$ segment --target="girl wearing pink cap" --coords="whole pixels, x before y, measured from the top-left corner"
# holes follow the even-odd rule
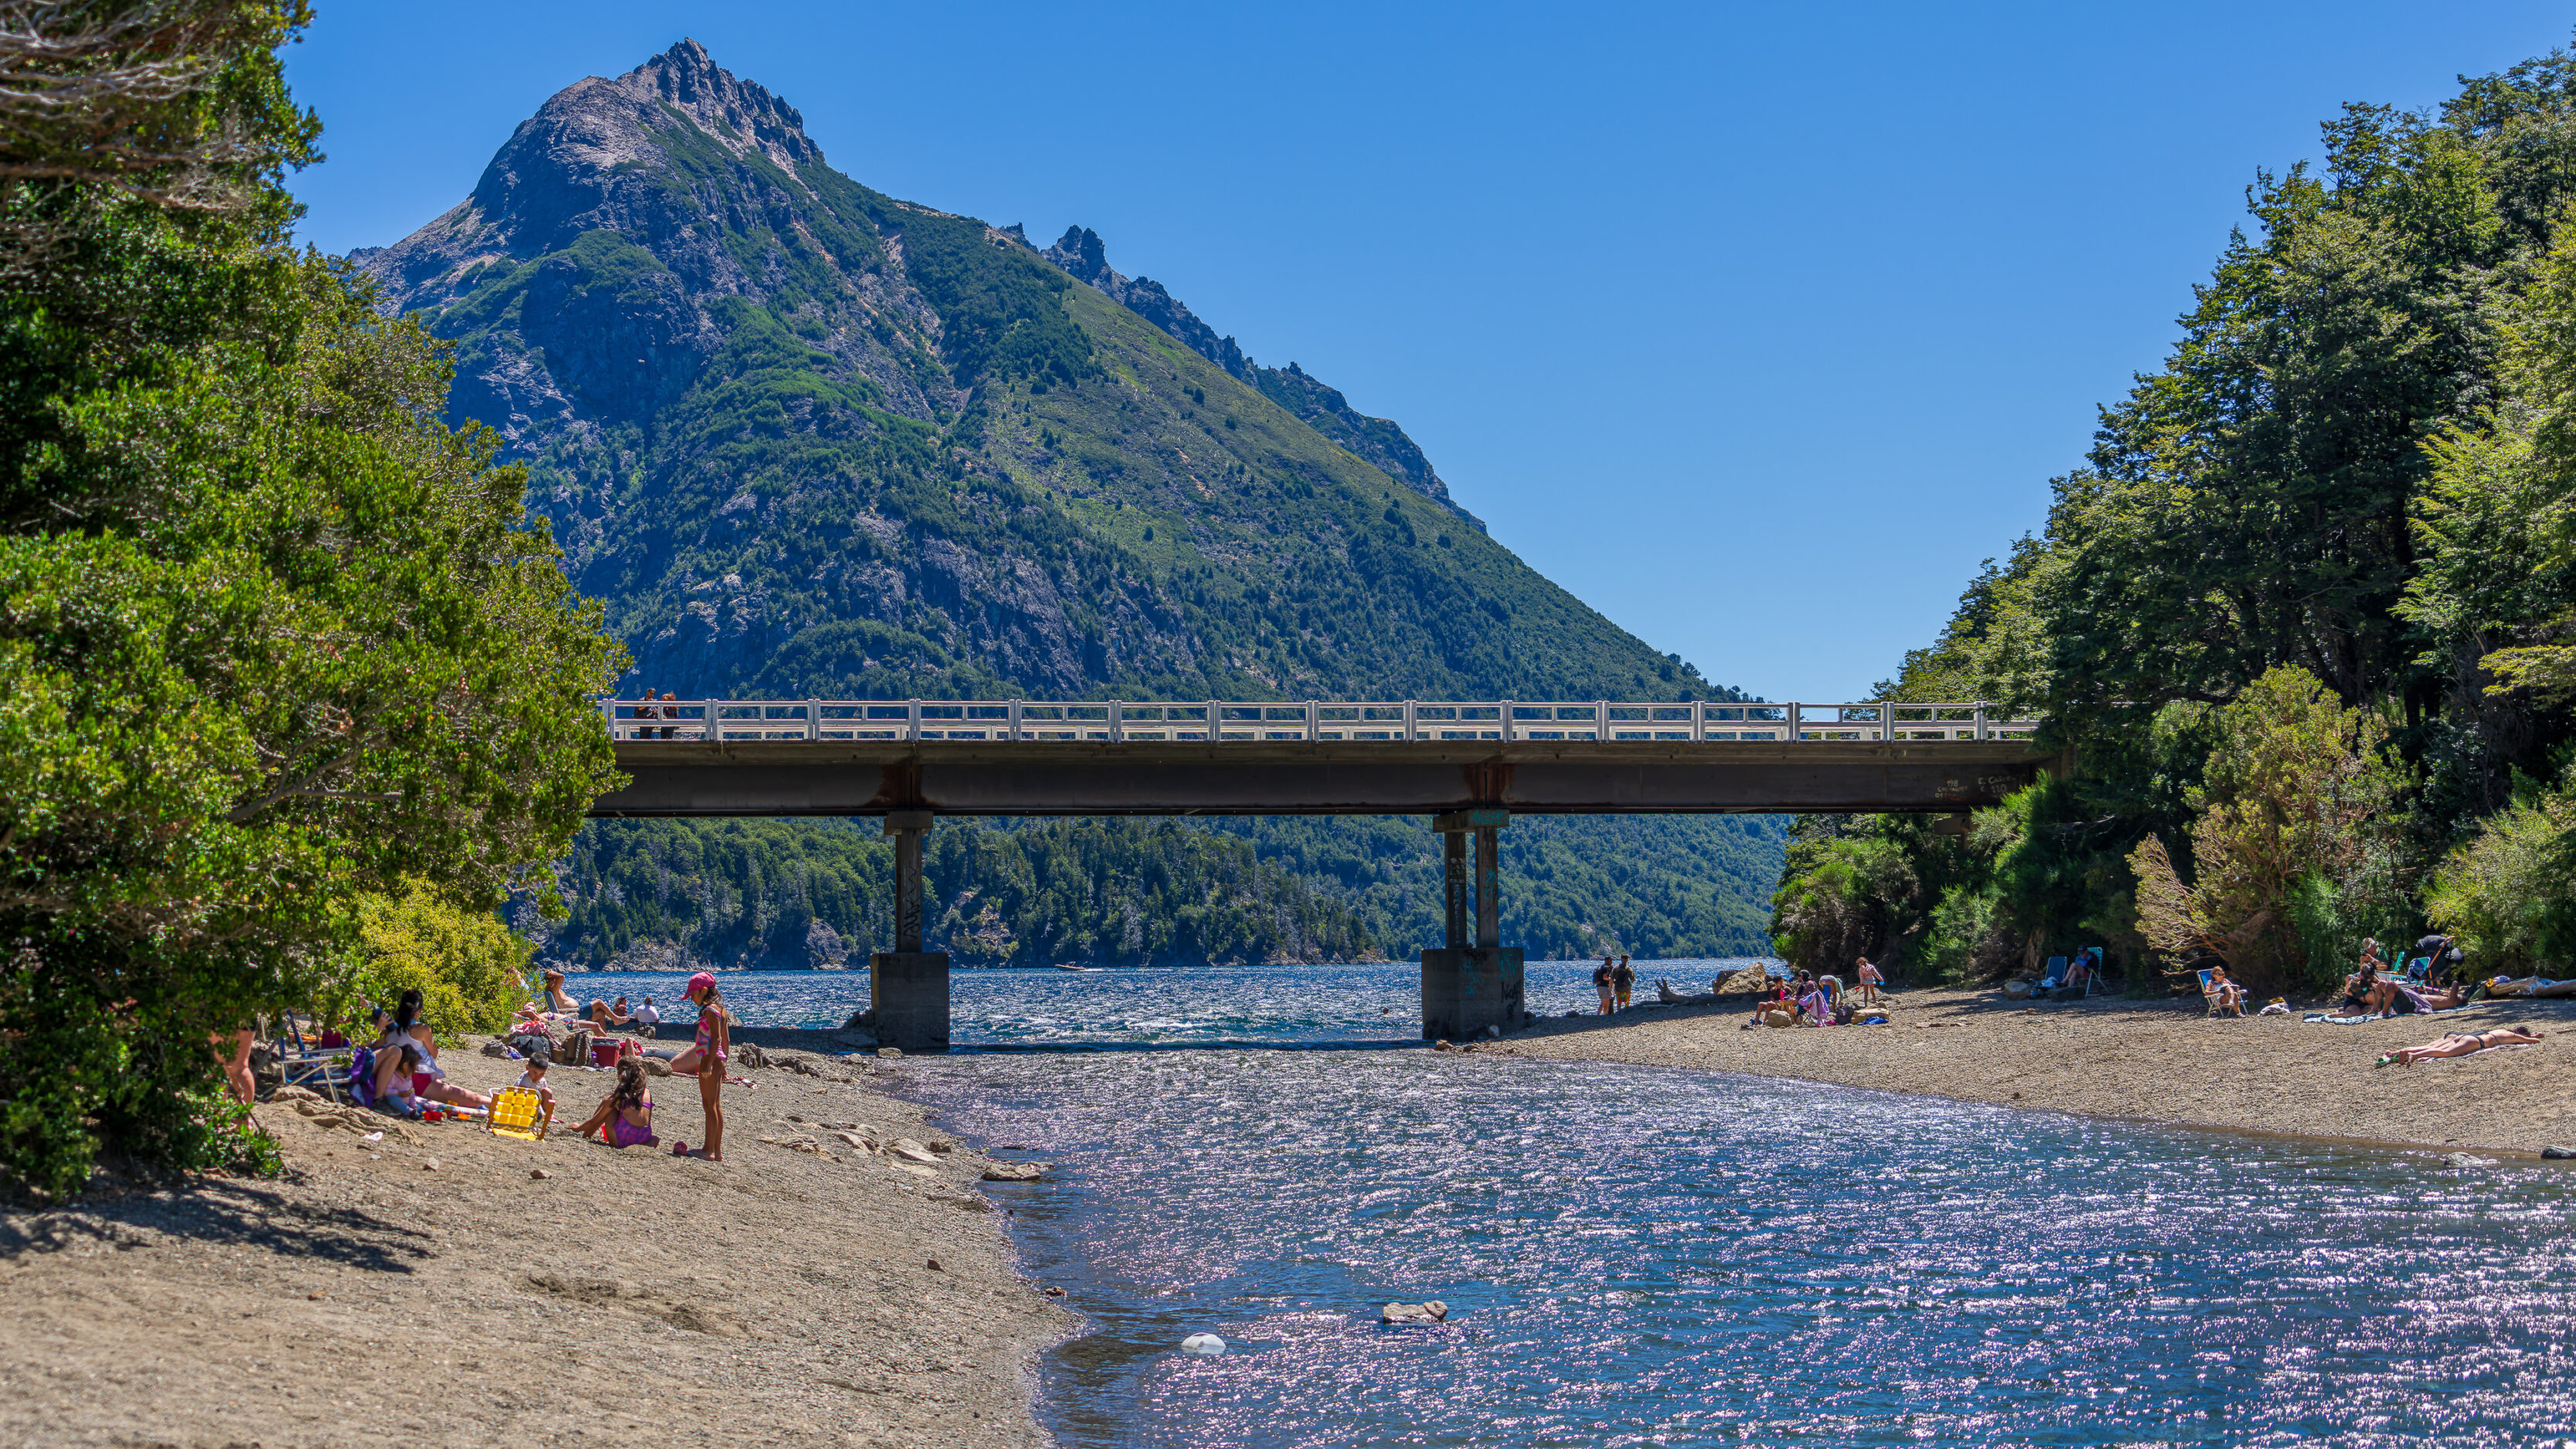
[[[674,1074],[695,1074],[699,1081],[705,1117],[705,1135],[698,1155],[720,1163],[724,1119],[720,1102],[728,1055],[730,1017],[723,1005],[714,975],[701,971],[690,978],[683,997],[697,1005],[700,1013],[692,1046],[670,1062]],[[675,1143],[674,1155],[687,1155],[686,1143]]]

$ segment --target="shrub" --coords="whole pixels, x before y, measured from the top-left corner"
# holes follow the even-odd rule
[[[2464,947],[2497,970],[2520,975],[2542,964],[2576,960],[2576,884],[2571,884],[2571,865],[2576,865],[2576,800],[2563,788],[2544,792],[2525,790],[2524,797],[2490,818],[2472,840],[2454,849],[2428,882],[2424,893],[2426,914],[2443,929],[2459,936]]]
[[[420,989],[424,1000],[423,1018],[437,1033],[495,1032],[507,1025],[516,1006],[533,994],[529,968],[533,949],[490,912],[462,909],[440,898],[431,888],[416,882],[401,897],[367,896],[360,899],[359,924],[363,962],[351,983],[369,1000],[388,1005],[406,989]]]

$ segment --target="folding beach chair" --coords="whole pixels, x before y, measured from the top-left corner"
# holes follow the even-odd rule
[[[547,1129],[540,1094],[531,1089],[514,1086],[497,1093],[491,1100],[487,1125],[489,1133],[531,1141],[542,1140]]]
[[[280,1017],[280,1027],[270,1047],[281,1068],[281,1086],[299,1086],[318,1091],[335,1102],[342,1100],[343,1086],[354,1049],[347,1046],[325,1048],[314,1043],[292,1013]]]
[[[2064,986],[2067,967],[2067,958],[2063,956],[2054,956],[2049,959],[2046,975],[2043,980],[2037,984],[2034,994],[2042,992],[2052,992]]]

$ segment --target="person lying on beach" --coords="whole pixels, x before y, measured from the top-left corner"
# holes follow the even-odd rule
[[[2450,1033],[2425,1046],[2405,1048],[2379,1058],[2373,1066],[2410,1065],[2429,1059],[2462,1056],[2493,1048],[2539,1043],[2544,1035],[2523,1025],[2473,1033]]]
[[[646,1078],[640,1057],[624,1057],[618,1063],[616,1087],[578,1128],[577,1136],[592,1137],[614,1147],[659,1145],[652,1129],[653,1105],[645,1085]]]
[[[629,1021],[622,999],[614,1006],[604,1000],[595,999],[590,1002],[588,1008],[588,1021],[595,1030],[604,1033]]]

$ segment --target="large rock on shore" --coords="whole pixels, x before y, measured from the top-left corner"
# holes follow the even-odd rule
[[[1759,994],[1769,988],[1770,978],[1764,967],[1758,965],[1737,971],[1713,986],[1714,995],[1725,996]]]

